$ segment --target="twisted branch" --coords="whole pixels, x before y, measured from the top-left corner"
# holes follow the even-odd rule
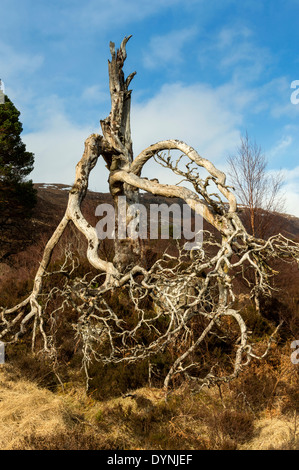
[[[275,273],[270,265],[271,260],[279,259],[286,262],[299,262],[299,245],[281,235],[273,236],[266,241],[257,239],[247,233],[238,215],[235,195],[226,184],[226,175],[184,142],[177,140],[165,140],[149,146],[133,159],[130,123],[130,108],[131,92],[128,88],[135,73],[125,78],[123,70],[129,36],[123,40],[119,50],[115,51],[114,43],[110,43],[111,59],[109,66],[111,113],[101,123],[103,135],[92,134],[86,141],[83,156],[77,165],[74,185],[70,191],[65,214],[46,246],[34,282],[32,291],[27,298],[13,308],[2,307],[0,313],[0,338],[15,342],[32,325],[33,346],[38,334],[43,338],[43,350],[55,358],[55,316],[69,308],[77,312],[78,321],[72,325],[81,344],[83,356],[83,366],[88,378],[88,366],[94,360],[109,363],[131,362],[147,359],[173,346],[177,353],[164,380],[166,390],[178,373],[202,386],[233,380],[253,358],[257,358],[241,313],[235,309],[234,279],[242,275],[254,296],[258,292],[272,294],[271,279]],[[143,190],[154,195],[180,198],[214,227],[219,235],[217,239],[209,232],[205,231],[201,250],[186,252],[179,245],[177,257],[166,252],[147,270],[142,264],[142,252],[135,240],[126,239],[122,245],[115,239],[115,259],[113,263],[101,259],[98,252],[99,242],[95,228],[90,225],[82,214],[81,207],[88,188],[89,176],[99,157],[103,157],[109,170],[110,190],[116,204],[118,195],[127,195],[128,205],[138,202],[138,191]],[[53,251],[70,221],[83,234],[88,244],[86,256],[90,264],[98,273],[94,276],[75,277],[76,265],[69,250],[66,261],[56,273],[67,274],[63,287],[55,287],[47,291],[43,284],[43,279],[52,275],[49,269]],[[206,363],[202,346],[212,344],[215,339],[231,345],[234,360],[231,373],[225,376],[219,374],[217,361]],[[141,176],[145,163],[152,157],[193,186],[193,190],[177,185],[161,184]],[[131,316],[120,315],[114,301],[124,291],[131,305]],[[166,158],[161,152],[178,150],[190,161],[181,169],[182,157],[173,162],[170,153]],[[50,308],[55,297],[60,297],[60,305],[55,309]],[[205,179],[200,176],[202,168],[210,173]],[[138,261],[132,263],[132,253],[138,256]],[[273,339],[272,335],[268,347],[262,357],[267,353]],[[227,320],[232,318],[234,327]],[[209,192],[212,184],[214,192]]]

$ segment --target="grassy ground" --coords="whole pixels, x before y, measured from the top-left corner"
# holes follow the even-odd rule
[[[268,361],[253,365],[233,383],[218,388],[206,389],[198,393],[191,393],[187,386],[182,386],[168,397],[166,402],[162,389],[145,387],[132,391],[129,396],[98,400],[86,394],[83,383],[73,381],[52,391],[38,384],[36,380],[25,379],[23,374],[10,364],[0,366],[0,449],[57,450],[95,449],[126,450],[207,450],[248,449],[252,450],[285,449],[299,449],[299,434],[297,422],[297,414],[299,410],[298,389],[298,366],[292,365],[287,354],[274,352]],[[273,368],[273,360],[280,361],[278,370]]]

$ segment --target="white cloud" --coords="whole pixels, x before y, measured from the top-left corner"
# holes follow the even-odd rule
[[[222,28],[218,34],[211,36],[209,41],[201,45],[198,59],[203,67],[215,67],[223,73],[231,73],[235,80],[245,83],[251,82],[261,77],[273,63],[273,57],[267,48],[256,44],[253,32],[249,28],[236,24],[233,28],[227,27]]]
[[[85,88],[82,93],[82,99],[89,102],[96,102],[98,103],[103,102],[109,99],[109,97],[107,91],[103,91],[100,85],[92,85]]]
[[[193,26],[192,28],[185,28],[179,31],[175,30],[163,35],[157,35],[152,37],[149,45],[144,56],[144,64],[146,68],[153,68],[170,65],[175,66],[181,63],[183,60],[182,50],[186,43],[193,39],[197,32]]]
[[[27,150],[35,153],[35,163],[33,172],[29,175],[34,182],[47,183],[58,183],[73,184],[75,176],[75,167],[78,161],[80,160],[84,150],[84,142],[91,133],[99,131],[91,126],[80,126],[72,122],[65,112],[63,102],[56,96],[52,96],[40,102],[35,109],[35,131],[22,134],[22,138],[27,147]],[[101,177],[98,181],[92,174],[91,179],[91,187],[99,191],[107,191],[108,187]],[[102,173],[104,170],[104,163],[98,162]]]
[[[240,27],[236,26],[233,28],[225,27],[219,32],[217,40],[218,44],[218,47],[222,49],[233,46],[238,40],[239,44],[241,40],[246,40],[251,37],[252,37],[253,34],[251,30],[247,27],[244,26]]]
[[[185,86],[181,84],[166,85],[151,99],[144,103],[135,103],[132,110],[132,131],[135,155],[150,144],[162,139],[175,138],[182,140],[194,147],[201,155],[211,160],[216,166],[225,171],[227,155],[233,152],[239,143],[240,135],[239,129],[242,124],[246,107],[254,97],[250,92],[237,88],[230,84],[214,89],[204,84]],[[72,184],[75,176],[75,166],[82,156],[85,139],[93,132],[98,132],[90,126],[81,127],[70,120],[65,111],[63,102],[55,95],[41,102],[35,109],[36,120],[39,124],[34,131],[22,136],[28,150],[35,153],[35,169],[30,176],[35,182]],[[284,169],[285,181],[283,189],[285,196],[287,213],[299,216],[299,165],[291,170]],[[90,178],[90,189],[108,193],[108,172],[101,157]],[[179,179],[153,162],[147,165],[144,174],[150,178],[157,177],[160,181],[176,183]],[[288,134],[272,148],[272,154],[287,148],[292,144],[292,137]]]
[[[293,143],[293,139],[292,136],[288,135],[281,138],[269,152],[269,157],[271,158],[284,153],[287,148]]]
[[[286,213],[299,217],[299,166],[297,166],[292,169],[284,169],[282,170],[284,177],[284,182],[282,190],[285,198],[286,204]]]
[[[239,140],[239,126],[242,121],[242,110],[250,98],[246,93],[236,89],[232,89],[230,85],[214,89],[207,85],[201,84],[186,86],[179,84],[166,85],[151,99],[145,103],[135,103],[132,108],[132,131],[135,155],[152,143],[162,139],[175,138],[186,141],[190,145],[197,149],[199,153],[221,166],[228,153],[235,147]],[[85,139],[93,132],[99,132],[90,126],[81,127],[73,123],[65,111],[63,101],[56,96],[52,96],[40,102],[34,109],[35,121],[34,131],[23,135],[28,150],[35,153],[35,168],[31,176],[35,182],[71,184],[74,180],[75,166],[81,157],[83,152]],[[107,179],[108,174],[103,162],[99,160],[91,178],[91,187],[96,190],[103,191],[108,191]],[[148,171],[152,172],[152,178],[162,171],[149,165]]]
[[[292,184],[291,183],[284,185],[284,194],[286,202],[286,213],[299,217],[299,189],[298,191],[299,178],[297,182]]]
[[[35,153],[35,167],[33,172],[30,176],[35,182],[56,183],[64,183],[69,184],[73,182],[75,174],[75,165],[80,158],[84,149],[83,145],[84,141],[88,135],[87,129],[82,129],[72,125],[65,116],[57,114],[52,116],[52,118],[48,125],[38,131],[26,134],[22,136],[23,140],[26,144],[27,150]]]
[[[4,42],[0,41],[0,68],[3,80],[7,82],[12,79],[20,78],[18,80],[24,80],[34,73],[43,63],[44,59],[42,55],[38,54],[34,54],[22,53],[17,51],[13,48]]]
[[[176,138],[185,141],[214,161],[219,161],[239,140],[239,127],[242,123],[242,110],[252,97],[246,92],[228,85],[223,87],[213,88],[204,84],[198,84],[187,86],[180,84],[165,85],[149,102],[134,104],[132,111],[132,122],[133,140],[136,152],[156,141],[169,138]]]
[[[226,159],[229,154],[234,151],[240,139],[240,126],[242,125],[244,109],[253,96],[245,90],[239,89],[229,84],[218,88],[213,88],[204,84],[198,84],[187,86],[180,84],[169,84],[163,86],[161,90],[151,99],[146,102],[134,103],[132,110],[132,131],[135,155],[151,144],[160,140],[171,139],[177,139],[182,140],[193,147],[204,157],[209,159],[221,169],[225,168]],[[162,182],[178,181],[171,175],[152,162],[145,167],[145,175],[151,178],[156,177]]]
[[[53,120],[49,127],[36,132],[29,133],[23,136],[23,140],[27,147],[27,150],[35,153],[35,166],[33,171],[29,176],[34,182],[45,183],[56,183],[73,184],[75,177],[75,169],[76,165],[81,158],[84,150],[84,141],[94,131],[91,129],[77,126],[68,121],[66,117],[62,115],[53,116]],[[109,187],[107,182],[108,172],[104,165],[104,161],[100,158],[96,167],[92,172],[90,176],[89,189],[102,192],[109,192]]]
[[[111,0],[108,2],[105,0],[87,0],[85,3],[78,2],[78,6],[72,9],[72,11],[66,8],[66,13],[74,18],[78,24],[90,27],[99,26],[107,30],[113,25],[124,24],[132,22],[140,21],[147,17],[152,15],[166,8],[171,7],[179,3],[183,3],[183,0],[139,0],[138,3],[134,0]]]
[[[32,54],[25,52],[20,52],[4,42],[0,41],[0,64],[1,78],[5,84],[5,89],[6,93],[16,106],[18,110],[22,112],[22,120],[24,117],[23,111],[26,110],[33,112],[34,104],[32,104],[39,88],[34,86],[37,73],[44,63],[44,57],[40,54]]]

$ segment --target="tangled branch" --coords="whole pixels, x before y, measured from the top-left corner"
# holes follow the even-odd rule
[[[112,107],[110,115],[101,122],[103,136],[94,134],[86,140],[84,153],[76,168],[75,182],[69,194],[68,204],[64,216],[45,248],[32,290],[28,297],[13,308],[2,307],[0,313],[0,338],[8,342],[16,341],[29,330],[32,334],[33,348],[38,334],[42,339],[43,351],[52,357],[57,357],[55,345],[56,315],[71,310],[76,313],[77,320],[72,325],[82,349],[83,367],[88,378],[88,370],[92,361],[99,361],[105,364],[144,360],[171,349],[175,351],[164,381],[166,390],[173,378],[180,374],[201,386],[210,385],[234,379],[253,358],[262,357],[268,352],[273,336],[261,357],[255,353],[242,313],[235,308],[236,300],[233,283],[240,277],[245,281],[252,295],[259,293],[271,295],[271,279],[275,273],[271,265],[271,259],[299,263],[299,245],[281,235],[274,235],[266,241],[255,238],[247,233],[238,215],[235,195],[226,182],[226,176],[208,160],[202,157],[191,147],[179,140],[165,140],[149,146],[134,159],[130,131],[130,91],[128,87],[134,74],[125,79],[122,69],[126,56],[126,45],[129,38],[125,38],[119,50],[115,52],[114,43],[110,47],[112,59],[109,65],[110,88]],[[178,244],[176,255],[166,252],[147,270],[142,262],[142,251],[138,241],[128,238],[121,244],[115,239],[115,258],[113,263],[100,258],[97,231],[87,222],[80,208],[88,187],[89,176],[100,155],[104,158],[110,174],[109,178],[110,190],[116,205],[118,195],[125,195],[129,205],[138,202],[139,190],[171,198],[179,197],[216,230],[216,235],[204,230],[202,246],[198,250],[188,251]],[[87,241],[86,258],[97,275],[89,273],[82,277],[76,275],[77,263],[70,248],[60,268],[52,273],[49,269],[53,251],[69,223],[74,225]],[[144,166],[152,157],[192,186],[193,190],[180,185],[161,184],[141,176]],[[217,343],[229,348],[232,359],[231,372],[224,376],[210,349]],[[53,275],[63,276],[64,282],[47,290],[44,280]],[[164,151],[178,150],[183,155],[173,162],[170,152],[166,157]],[[120,309],[118,300],[125,295],[127,309]],[[181,165],[184,157],[188,160],[182,170]],[[60,303],[55,309],[53,305],[58,298]],[[207,177],[200,176],[203,171],[208,173]]]

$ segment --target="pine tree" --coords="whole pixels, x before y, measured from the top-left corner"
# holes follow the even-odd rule
[[[5,103],[0,105],[0,261],[3,256],[7,257],[11,253],[16,252],[15,242],[20,242],[25,234],[25,228],[24,221],[30,217],[33,208],[36,203],[36,193],[32,181],[25,178],[33,171],[34,158],[34,154],[30,152],[26,151],[26,145],[22,142],[21,135],[23,128],[19,119],[20,113],[16,108],[9,98],[5,95]]]

